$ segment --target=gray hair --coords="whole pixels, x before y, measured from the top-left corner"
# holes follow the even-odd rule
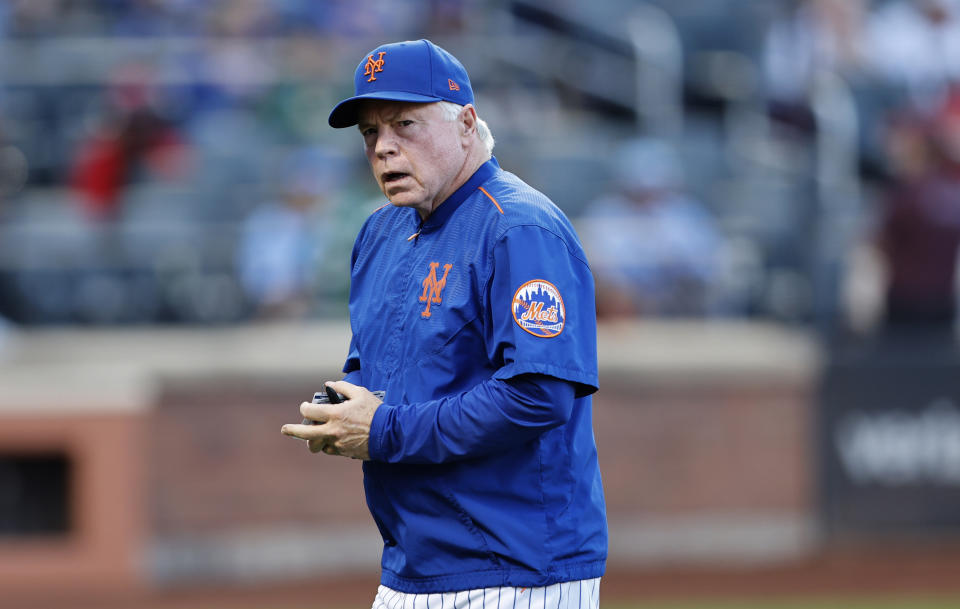
[[[489,127],[485,121],[477,116],[477,133],[480,140],[487,150],[488,154],[492,154],[495,143],[494,137]],[[443,118],[448,121],[454,121],[465,107],[448,101],[439,101],[438,103],[443,113]]]

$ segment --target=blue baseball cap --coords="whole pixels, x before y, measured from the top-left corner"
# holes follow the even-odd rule
[[[367,99],[413,102],[434,102],[446,100],[461,105],[474,103],[473,91],[465,68],[453,55],[426,39],[381,45],[367,54],[360,62],[355,72],[355,95],[340,102],[329,115],[328,122],[331,127],[342,128],[356,125],[358,121],[357,113],[359,104]]]

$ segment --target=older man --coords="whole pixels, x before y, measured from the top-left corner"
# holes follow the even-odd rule
[[[355,70],[356,95],[336,105],[328,120],[332,127],[358,126],[373,175],[389,203],[372,213],[359,233],[352,254],[350,312],[353,335],[342,381],[327,384],[346,398],[341,404],[301,404],[301,413],[316,425],[284,425],[284,434],[308,440],[311,451],[362,459],[367,503],[384,541],[381,584],[374,606],[427,608],[527,606],[596,608],[607,548],[605,508],[592,426],[591,395],[597,390],[596,328],[593,279],[579,241],[565,215],[546,197],[500,167],[492,156],[493,136],[476,112],[470,80],[459,60],[427,40],[385,44],[366,55]],[[383,402],[371,393],[383,389]]]

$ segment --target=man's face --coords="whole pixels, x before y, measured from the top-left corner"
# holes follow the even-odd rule
[[[429,215],[435,207],[456,190],[456,181],[467,157],[460,133],[460,121],[445,121],[441,107],[435,103],[417,103],[382,101],[368,101],[360,109],[358,127],[363,137],[365,152],[378,185],[391,203],[398,207],[415,207],[423,218]]]

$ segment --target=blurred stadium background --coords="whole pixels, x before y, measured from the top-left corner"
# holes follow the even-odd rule
[[[596,429],[609,506],[611,554],[603,604],[694,598],[713,600],[891,596],[960,598],[960,364],[956,349],[957,245],[960,239],[960,4],[956,0],[76,0],[0,1],[0,605],[14,607],[367,606],[376,586],[379,541],[364,508],[358,464],[314,457],[278,430],[325,379],[337,378],[347,344],[347,268],[353,236],[379,200],[353,133],[326,127],[329,108],[352,91],[352,71],[361,55],[381,42],[428,37],[460,57],[472,76],[479,113],[492,127],[501,164],[546,192],[577,224],[597,276],[602,388],[596,398]]]

